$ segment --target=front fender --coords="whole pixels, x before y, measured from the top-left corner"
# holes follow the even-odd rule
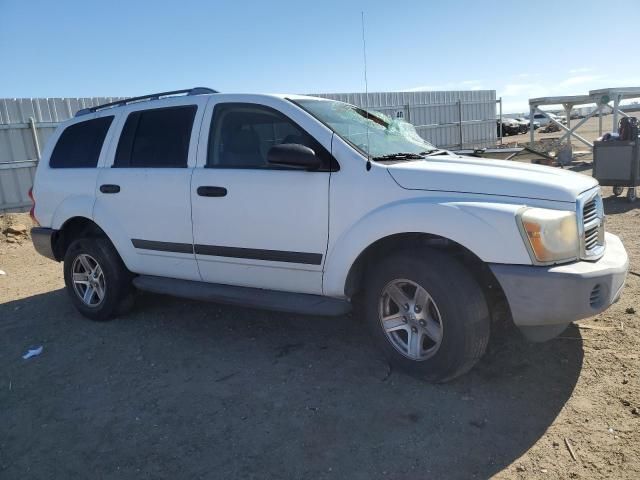
[[[523,205],[517,204],[465,201],[457,201],[445,198],[423,197],[402,200],[373,209],[330,243],[323,280],[323,290],[325,295],[344,298],[346,279],[351,267],[359,255],[369,246],[379,240],[392,235],[404,233],[422,233],[436,235],[456,242],[472,252],[485,262],[517,264],[531,264],[531,260],[516,224],[516,213]]]

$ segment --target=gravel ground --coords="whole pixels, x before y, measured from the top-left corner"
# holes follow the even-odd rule
[[[637,448],[640,441],[640,339],[637,314],[640,277],[631,274],[621,301],[605,313],[566,330],[558,339],[542,344],[526,343],[515,330],[494,338],[486,356],[472,372],[450,384],[433,386],[390,369],[373,349],[356,318],[326,318],[273,313],[194,302],[153,295],[140,295],[134,312],[105,324],[85,320],[74,310],[63,289],[62,266],[37,255],[27,239],[9,244],[0,237],[0,307],[0,477],[8,479],[53,478],[336,478],[360,479],[391,478],[640,478],[640,461]],[[640,224],[640,206],[613,197],[605,199],[608,229],[622,237],[629,252],[633,272],[640,272],[640,247],[636,239]],[[21,357],[31,346],[44,347],[43,354],[25,361]],[[1,221],[25,222],[20,216]]]

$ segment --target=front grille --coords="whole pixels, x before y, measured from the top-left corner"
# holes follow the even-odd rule
[[[589,223],[598,218],[598,211],[596,201],[596,197],[585,204],[583,210],[583,220],[585,225]]]
[[[598,239],[599,227],[593,227],[585,232],[585,250],[591,250],[598,245]]]
[[[591,191],[580,197],[578,201],[581,237],[581,257],[586,260],[596,260],[602,256],[604,252],[604,211],[601,196],[599,191]]]

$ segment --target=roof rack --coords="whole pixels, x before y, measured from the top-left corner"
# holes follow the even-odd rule
[[[190,89],[178,90],[165,92],[155,93],[143,96],[133,97],[118,101],[78,110],[75,115],[76,117],[96,112],[104,109],[127,105],[127,104],[134,103],[144,100],[157,100],[164,97],[185,94],[188,96],[218,93],[218,91],[205,87],[196,87]]]

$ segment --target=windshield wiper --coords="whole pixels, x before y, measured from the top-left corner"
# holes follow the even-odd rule
[[[421,154],[423,154],[427,156],[433,156],[437,155],[448,154],[448,151],[441,149],[432,149],[432,150],[421,152]]]
[[[423,155],[415,153],[409,153],[400,152],[396,153],[390,154],[374,157],[372,159],[377,161],[396,160],[411,160],[422,159],[426,158]]]

